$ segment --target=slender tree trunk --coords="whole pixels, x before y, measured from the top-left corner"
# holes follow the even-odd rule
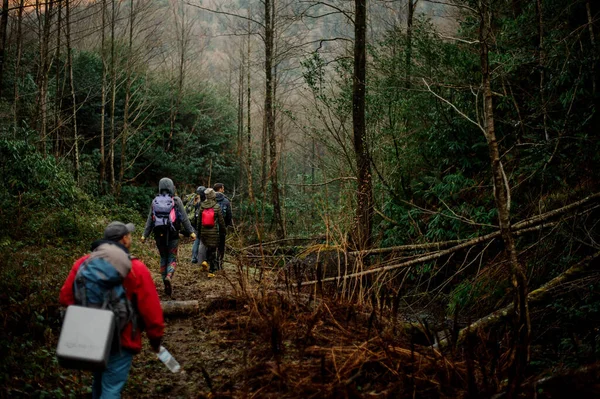
[[[105,139],[106,132],[105,131],[107,86],[107,56],[105,46],[105,36],[106,14],[106,0],[102,0],[101,45],[102,72],[101,95],[101,110],[100,143],[100,169],[99,178],[100,192],[105,194],[106,166]]]
[[[67,57],[69,78],[72,103],[72,123],[74,142],[74,153],[75,181],[79,183],[80,162],[79,143],[79,139],[77,123],[77,107],[75,87],[73,72],[73,60],[71,43],[70,14],[70,1],[67,0],[65,4],[65,15],[66,35]]]
[[[135,14],[134,1],[130,0],[129,30],[128,45],[128,51],[126,65],[125,99],[124,105],[123,128],[121,135],[121,151],[119,175],[119,179],[117,187],[117,196],[120,196],[121,192],[121,188],[124,178],[124,174],[126,166],[126,157],[127,141],[129,133],[129,124],[132,80],[133,56],[133,32],[135,21]]]
[[[55,121],[54,132],[55,130],[54,137],[53,150],[56,158],[60,157],[60,137],[62,129],[62,94],[60,89],[61,76],[60,78],[61,68],[61,54],[62,10],[62,2],[58,0],[57,10],[56,59],[55,86],[54,121]]]
[[[245,74],[244,65],[245,67],[243,40],[240,49],[239,77],[238,92],[238,113],[237,117],[238,121],[238,125],[236,151],[238,160],[244,160],[244,153],[245,125],[244,127],[245,119],[244,109],[245,103],[245,90],[244,86]],[[240,165],[238,180],[238,185],[242,183],[245,177],[243,161]]]
[[[536,7],[538,19],[538,42],[539,54],[538,58],[539,76],[539,86],[541,107],[543,122],[544,136],[546,141],[550,140],[548,131],[547,120],[548,120],[546,99],[545,92],[545,59],[546,57],[544,45],[544,20],[542,0],[536,0]]]
[[[52,13],[53,1],[51,0],[44,4],[44,11],[42,16],[39,0],[36,0],[36,12],[38,16],[39,40],[39,60],[38,77],[37,81],[38,85],[38,97],[37,101],[38,109],[38,118],[35,124],[39,129],[41,150],[45,157],[47,150],[47,144],[48,104],[48,76],[51,65],[49,52],[50,28],[52,17]]]
[[[366,0],[355,0],[355,15],[354,64],[353,89],[353,143],[356,156],[358,179],[356,226],[354,240],[358,248],[364,249],[370,246],[372,225],[373,205],[372,183],[369,156],[367,144],[365,113],[366,65]]]
[[[9,0],[2,0],[2,8],[0,18],[0,97],[2,93],[2,88],[4,65],[5,51],[7,32],[8,22]]]
[[[407,38],[406,49],[405,72],[405,88],[410,89],[411,84],[410,80],[411,76],[412,54],[412,38],[414,15],[415,10],[418,0],[408,0],[407,25]]]
[[[270,162],[269,175],[271,186],[271,203],[273,207],[273,220],[276,230],[276,237],[283,238],[285,233],[281,216],[281,211],[279,199],[278,172],[277,145],[273,104],[273,96],[274,92],[273,79],[273,58],[274,36],[274,27],[272,3],[273,0],[265,0],[265,69],[266,85],[265,104],[266,126],[266,133],[269,145],[269,158]]]
[[[592,46],[592,52],[593,56],[592,63],[592,94],[595,95],[596,91],[597,80],[598,78],[596,72],[596,67],[598,55],[595,40],[595,36],[593,28],[593,19],[589,0],[586,0],[586,9],[588,24],[588,29],[590,37],[590,41]]]
[[[116,187],[115,164],[114,165],[115,157],[115,136],[116,122],[115,109],[116,105],[117,75],[115,47],[116,5],[116,0],[112,0],[111,19],[111,63],[110,67],[111,73],[111,105],[110,148],[109,152],[110,156],[110,167],[111,190],[114,194]]]
[[[251,52],[251,46],[250,23],[248,20],[247,52],[247,66],[246,71],[247,75],[246,79],[247,83],[247,174],[248,194],[251,202],[254,202],[252,171],[252,140],[251,117],[251,70],[250,66]],[[250,18],[250,9],[248,9],[248,14]]]
[[[529,313],[527,299],[527,281],[524,269],[518,260],[510,219],[510,194],[507,179],[501,162],[499,149],[495,134],[493,95],[491,87],[491,78],[489,62],[489,44],[492,39],[491,29],[492,15],[488,0],[480,0],[481,17],[479,33],[480,49],[480,58],[484,99],[484,128],[491,161],[495,200],[497,209],[501,234],[508,260],[507,264],[510,272],[513,289],[515,314],[513,332],[513,346],[507,393],[508,399],[517,398],[518,388],[525,374],[525,370],[529,359],[529,348],[530,328]]]
[[[14,94],[13,113],[13,123],[15,131],[20,124],[19,121],[19,103],[20,99],[19,84],[21,77],[21,73],[20,62],[22,54],[23,43],[22,28],[24,0],[20,0],[17,15],[17,25],[16,46],[17,44],[14,68],[14,81],[13,90]]]
[[[169,137],[167,145],[167,150],[171,149],[174,133],[176,120],[178,115],[183,93],[183,88],[186,69],[186,62],[185,60],[187,48],[187,39],[188,41],[185,11],[184,5],[181,5],[180,11],[174,10],[176,25],[178,20],[180,17],[180,22],[178,25],[178,44],[179,56],[178,71],[175,95],[172,104],[170,116],[170,128]]]

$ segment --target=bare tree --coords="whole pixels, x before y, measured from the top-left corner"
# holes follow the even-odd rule
[[[355,0],[355,8],[354,27],[355,31],[354,46],[353,102],[353,141],[356,159],[358,184],[357,191],[357,210],[356,229],[354,238],[358,247],[363,248],[370,246],[373,214],[373,204],[372,181],[366,132],[365,112],[366,66],[366,0]]]

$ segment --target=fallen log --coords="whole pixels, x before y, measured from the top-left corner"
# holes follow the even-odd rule
[[[529,306],[534,306],[544,303],[551,295],[553,290],[561,285],[575,280],[582,275],[592,269],[600,269],[600,251],[585,258],[542,286],[535,290],[530,292],[527,297]],[[510,317],[514,312],[513,303],[478,320],[459,331],[457,343],[460,343],[468,336],[473,334],[481,329],[489,328]],[[448,339],[442,339],[438,345],[444,346],[449,343]]]
[[[161,304],[163,311],[164,316],[176,317],[177,316],[185,316],[197,313],[199,312],[199,302],[196,300],[190,300],[186,301],[162,301]]]
[[[580,207],[596,200],[600,199],[600,193],[595,193],[583,199],[560,208],[549,211],[514,224],[511,228],[512,232],[516,232],[536,225],[554,217],[558,216]],[[460,240],[451,240],[442,242],[406,245],[383,248],[378,248],[366,250],[348,252],[351,255],[363,256],[395,252],[434,249],[438,250],[449,246],[456,245],[471,241],[468,239],[462,239]],[[490,233],[495,237],[500,235],[500,231]],[[489,237],[489,234],[483,237]]]
[[[426,254],[406,262],[370,269],[362,272],[354,273],[333,277],[329,277],[318,280],[314,280],[302,282],[296,285],[297,287],[312,285],[329,282],[338,282],[349,278],[366,276],[367,275],[394,270],[400,268],[404,268],[434,260],[472,246],[491,240],[500,236],[500,230],[489,234],[465,241],[460,244],[448,249]],[[555,223],[548,223],[525,229],[523,229],[516,233],[523,234],[527,232],[535,231],[555,225]]]

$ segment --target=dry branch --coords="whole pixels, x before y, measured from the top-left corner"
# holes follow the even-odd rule
[[[537,289],[529,293],[527,298],[529,306],[545,303],[550,297],[552,291],[561,285],[575,280],[585,273],[592,269],[600,267],[600,251],[592,255],[587,257],[571,267],[567,270]],[[460,331],[458,335],[458,342],[462,342],[468,335],[472,334],[481,329],[490,327],[510,317],[513,313],[513,303],[476,321]],[[440,340],[440,346],[448,345],[448,339]]]
[[[516,232],[543,222],[553,217],[558,216],[570,211],[578,208],[600,198],[600,193],[595,193],[581,200],[568,205],[542,214],[514,224],[511,228],[512,231]],[[442,242],[395,246],[396,247],[378,248],[369,250],[348,252],[351,255],[366,255],[379,254],[392,252],[433,249],[439,249],[453,245],[469,242],[468,238],[461,240],[451,240]],[[487,235],[482,237],[494,238],[501,235],[499,231]]]
[[[356,277],[360,277],[376,273],[389,271],[400,268],[408,267],[434,260],[461,250],[498,237],[500,236],[500,230],[486,235],[465,241],[460,244],[448,249],[430,253],[402,263],[375,268],[361,272],[349,274],[342,276],[331,277],[318,280],[314,280],[300,283],[299,286],[304,286],[313,285],[319,283],[338,281],[349,278]],[[550,224],[541,225],[522,230],[518,233],[523,233],[538,230],[555,224],[550,222]],[[433,243],[431,244],[421,244],[424,245],[433,245],[437,243]]]

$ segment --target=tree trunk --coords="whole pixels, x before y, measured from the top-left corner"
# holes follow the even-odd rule
[[[543,125],[545,140],[550,141],[547,123],[548,118],[547,113],[547,107],[545,95],[545,58],[546,58],[544,46],[544,24],[542,0],[536,0],[536,7],[538,19],[538,43],[539,53],[538,57],[539,79],[539,87]]]
[[[59,66],[61,62],[61,42],[62,20],[62,2],[58,0],[57,9],[56,49],[56,57],[57,63],[55,75],[55,92],[54,115],[54,137],[53,150],[56,158],[60,157],[60,137],[63,123],[62,106],[63,97],[61,91],[61,80],[60,73],[61,69]]]
[[[371,245],[371,238],[373,207],[373,200],[371,174],[366,132],[365,109],[366,69],[366,0],[355,0],[355,24],[353,95],[353,141],[357,165],[358,190],[357,194],[356,225],[354,241],[358,249],[365,249]]]
[[[253,183],[252,174],[252,140],[251,117],[251,52],[251,48],[250,21],[248,21],[247,51],[247,84],[247,154],[247,175],[248,193],[251,203],[254,203]],[[250,17],[250,9],[248,9],[248,14]]]
[[[592,94],[595,95],[596,91],[597,80],[598,78],[596,74],[596,67],[598,55],[596,46],[595,37],[593,26],[593,18],[590,5],[590,1],[586,0],[586,9],[588,24],[588,29],[590,37],[590,41],[592,46],[592,75],[591,73],[592,79]]]
[[[46,155],[47,145],[46,147],[48,116],[48,108],[47,104],[48,96],[48,85],[49,81],[48,76],[51,65],[51,61],[49,53],[50,29],[52,14],[53,1],[51,0],[44,4],[44,11],[42,16],[39,0],[37,0],[35,9],[38,17],[39,37],[39,67],[37,73],[38,94],[37,103],[38,115],[34,125],[39,129],[41,150],[44,156]]]
[[[495,134],[493,99],[489,61],[489,44],[492,39],[492,13],[487,0],[480,0],[481,17],[479,33],[480,49],[480,59],[484,100],[484,128],[490,156],[495,200],[498,212],[499,224],[506,254],[508,258],[507,264],[509,269],[513,288],[515,316],[513,330],[513,347],[507,392],[507,396],[511,399],[516,397],[518,388],[525,374],[525,369],[529,360],[530,321],[527,300],[527,280],[524,269],[518,261],[516,248],[510,222],[510,194],[507,179],[501,161],[498,145]]]
[[[8,22],[9,0],[2,0],[2,9],[0,19],[0,97],[2,93],[2,88],[4,65],[4,61],[6,41],[7,33]]]
[[[65,4],[66,43],[67,49],[67,58],[72,104],[72,123],[74,142],[74,157],[75,177],[75,181],[79,182],[80,163],[79,140],[77,122],[77,108],[75,86],[73,74],[73,61],[71,43],[70,16],[70,2],[67,0]]]
[[[105,194],[106,166],[105,141],[106,102],[107,92],[106,88],[107,82],[107,55],[105,49],[105,36],[106,14],[106,0],[102,0],[101,45],[102,74],[101,93],[101,114],[100,137],[100,171],[99,176],[100,192]]]
[[[133,56],[133,32],[135,21],[135,16],[134,1],[130,0],[129,30],[128,45],[128,51],[126,65],[125,99],[124,105],[123,128],[121,135],[121,151],[119,175],[118,187],[117,192],[117,196],[120,196],[121,192],[121,188],[124,178],[124,174],[126,166],[126,156],[127,142],[129,131],[129,124],[132,80]]]
[[[273,62],[274,38],[274,22],[273,18],[274,14],[273,0],[265,0],[265,69],[266,87],[265,104],[266,126],[266,133],[269,145],[269,158],[270,162],[269,175],[271,186],[271,203],[273,207],[273,220],[276,230],[276,236],[279,238],[284,238],[285,232],[281,215],[278,180],[278,161],[277,142],[275,124],[275,115],[273,107],[274,99]]]
[[[116,120],[115,111],[116,105],[117,75],[115,47],[115,37],[116,15],[116,0],[112,0],[111,7],[112,5],[111,14],[111,63],[110,67],[111,75],[111,105],[110,148],[109,152],[110,156],[110,178],[111,192],[114,193],[116,188],[115,163],[114,165],[115,157],[115,138]]]
[[[19,125],[19,99],[20,101],[19,82],[21,77],[20,64],[22,53],[23,43],[22,28],[24,0],[20,0],[17,15],[17,25],[16,44],[17,44],[14,68],[14,81],[13,90],[14,94],[13,115],[13,124],[15,131]]]
[[[600,268],[600,252],[599,252],[582,260],[542,286],[528,294],[528,302],[529,306],[544,304],[550,299],[554,299],[553,290],[575,280],[591,270]],[[482,329],[488,329],[506,320],[514,315],[514,304],[511,304],[488,315],[476,321],[460,331],[458,335],[458,343],[462,342],[467,336],[473,334]],[[449,342],[445,341],[439,343],[443,346]]]

